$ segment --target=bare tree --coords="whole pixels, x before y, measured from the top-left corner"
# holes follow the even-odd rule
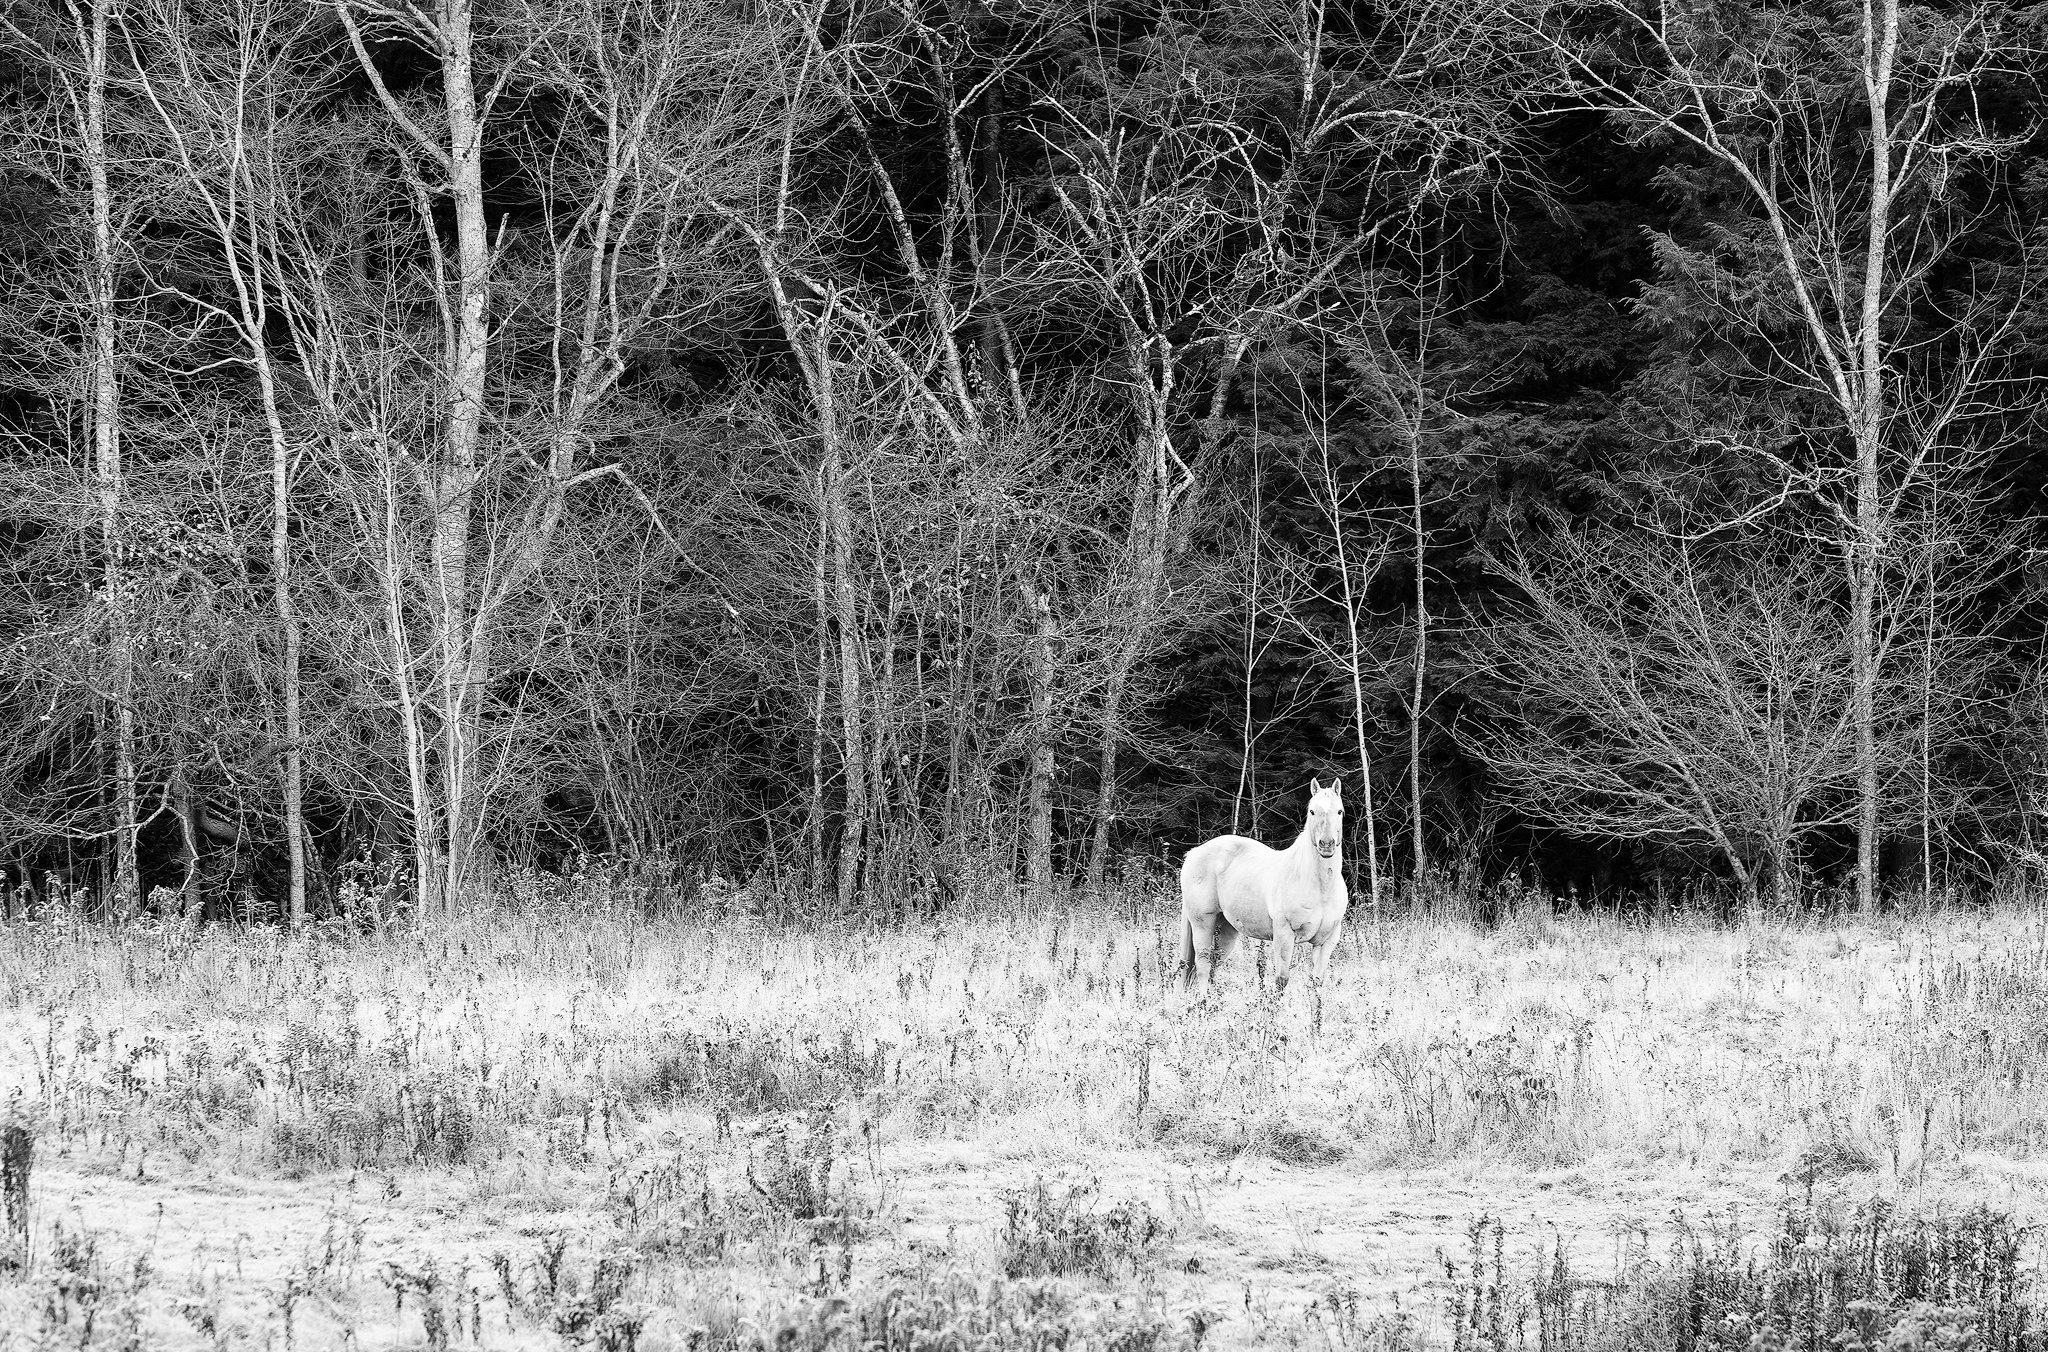
[[[490,238],[484,198],[484,133],[512,67],[509,62],[496,80],[479,66],[477,15],[472,0],[441,0],[430,9],[393,10],[340,3],[335,7],[361,68],[390,119],[392,153],[402,163],[444,321],[435,392],[440,424],[433,451],[417,459],[417,471],[432,514],[431,650],[436,656],[436,680],[427,692],[439,719],[438,774],[431,821],[414,823],[433,841],[417,883],[425,910],[452,908],[469,871],[479,815],[471,796],[477,769],[481,683],[472,650],[472,535],[488,453],[483,428],[489,389],[492,286],[499,259]],[[438,97],[428,106],[408,105],[388,88],[368,42],[377,37],[418,44],[439,61]],[[450,258],[435,223],[435,201],[447,200],[453,213],[454,255]],[[424,748],[411,760],[424,768]]]
[[[1307,648],[1319,666],[1344,684],[1362,786],[1361,819],[1364,825],[1369,906],[1379,907],[1380,869],[1372,760],[1375,698],[1388,683],[1390,664],[1372,658],[1367,642],[1375,628],[1368,601],[1372,585],[1393,552],[1392,533],[1379,522],[1366,500],[1370,476],[1345,463],[1333,443],[1332,413],[1323,390],[1312,396],[1297,372],[1293,404],[1303,426],[1296,469],[1321,527],[1275,558],[1282,581],[1271,602],[1276,617]]]
[[[384,504],[365,503],[365,521],[406,535],[412,514],[395,500],[403,479],[425,508],[428,568],[418,579],[395,544],[380,565],[392,672],[408,740],[416,830],[427,833],[420,892],[428,908],[452,906],[472,867],[492,785],[515,782],[508,739],[486,737],[485,707],[504,664],[521,659],[506,626],[546,617],[517,614],[514,602],[533,595],[573,492],[607,478],[634,490],[629,462],[607,451],[643,425],[619,385],[633,355],[705,299],[700,286],[719,274],[702,260],[721,246],[718,223],[698,215],[698,182],[750,181],[743,133],[754,131],[757,89],[741,29],[706,7],[682,12],[638,0],[593,0],[535,12],[447,0],[430,11],[338,4],[336,11],[385,118],[382,145],[412,210],[410,244],[394,240],[380,275],[387,283],[343,293],[318,272],[320,248],[295,273],[308,357],[337,446],[370,451]],[[436,55],[440,76],[431,101],[394,94],[372,54],[374,39],[416,44]],[[527,228],[486,219],[485,136],[501,137],[520,166],[505,190],[533,193]],[[413,271],[398,260],[410,248],[426,259],[427,295],[416,298],[390,285]],[[420,298],[443,318],[437,336],[413,332]],[[444,248],[437,202],[451,204],[453,249]],[[412,615],[425,616],[424,632],[411,637]],[[415,451],[414,426],[432,431]]]
[[[119,913],[134,914],[141,902],[136,850],[138,823],[134,661],[128,586],[122,567],[123,542],[119,521],[123,480],[116,277],[116,240],[107,143],[107,98],[111,5],[107,0],[94,0],[85,16],[71,6],[72,35],[84,68],[83,77],[66,90],[80,136],[79,149],[90,185],[91,252],[86,291],[91,317],[89,373],[91,444],[101,519],[113,656],[115,827],[116,864],[111,898]]]
[[[1002,310],[988,299],[998,279],[991,238],[1002,230],[1002,193],[970,161],[993,83],[1014,57],[973,47],[973,25],[934,25],[890,5],[840,14],[818,4],[795,11],[780,40],[776,85],[779,160],[751,192],[705,190],[703,201],[748,240],[805,400],[808,438],[816,444],[818,528],[814,596],[820,639],[833,653],[817,670],[835,691],[842,808],[835,883],[841,906],[851,906],[867,863],[878,806],[890,796],[908,803],[896,658],[900,625],[923,626],[929,616],[902,593],[898,534],[875,533],[871,549],[856,525],[862,498],[875,492],[877,469],[903,455],[928,456],[941,479],[1010,460],[1006,443],[1030,444],[1037,410]],[[1008,581],[994,591],[1025,620],[1028,680],[1039,714],[1021,723],[1036,741],[1027,749],[1025,870],[1035,887],[1050,880],[1054,651],[1048,600],[1062,589],[997,566]],[[874,121],[905,95],[932,100],[942,164],[938,208],[913,216],[898,168],[883,152]],[[970,719],[952,720],[943,834],[960,831]],[[844,194],[857,190],[885,226],[887,281],[877,281],[864,247],[838,239],[860,233]],[[956,715],[971,709],[977,682],[994,678],[957,647],[947,664]],[[823,720],[814,749],[810,835],[822,843]],[[965,509],[957,525],[1011,535],[1015,512]],[[877,633],[861,597],[873,590],[884,599]],[[964,629],[971,608],[958,590],[953,621]],[[821,713],[828,693],[821,683],[813,703]]]
[[[1725,258],[1661,245],[1723,322],[1762,341],[1757,374],[1767,383],[1789,382],[1831,410],[1836,434],[1790,460],[1747,448],[1777,462],[1785,494],[1807,494],[1833,516],[1845,548],[1857,779],[1857,896],[1866,909],[1875,900],[1881,803],[1877,694],[1883,682],[1877,604],[1898,514],[1921,485],[1928,459],[2004,403],[1997,374],[2021,306],[2017,295],[1986,293],[1960,310],[1924,307],[1934,265],[1950,256],[1970,221],[1950,193],[1961,175],[1994,166],[2028,132],[2002,133],[1987,120],[1979,91],[2020,65],[2027,43],[2009,12],[1991,4],[1939,11],[1879,0],[1823,18],[1799,9],[1708,10],[1667,3],[1641,8],[1613,0],[1550,5],[1524,30],[1555,57],[1565,89],[1619,115],[1632,141],[1679,143],[1724,172],[1752,209],[1760,232]]]
[[[1470,359],[1457,352],[1451,326],[1473,306],[1453,293],[1454,262],[1449,237],[1459,228],[1452,208],[1472,203],[1486,183],[1469,179],[1455,197],[1434,197],[1417,204],[1417,211],[1400,228],[1388,230],[1375,267],[1361,267],[1352,310],[1338,332],[1351,388],[1347,404],[1385,444],[1385,463],[1404,480],[1411,594],[1410,613],[1411,652],[1405,701],[1407,714],[1409,827],[1412,876],[1419,882],[1427,870],[1423,799],[1424,728],[1428,717],[1432,619],[1429,603],[1430,533],[1425,517],[1425,468],[1466,421],[1451,406],[1482,392],[1484,374],[1470,369]],[[1336,483],[1325,470],[1322,501],[1335,505]]]
[[[0,17],[0,29],[50,76],[58,93],[54,119],[29,134],[45,174],[57,185],[74,172],[85,180],[85,241],[81,270],[81,340],[75,355],[77,388],[84,392],[79,415],[92,466],[102,560],[101,593],[107,616],[108,689],[103,692],[112,727],[106,741],[113,792],[112,828],[115,871],[105,894],[117,913],[134,914],[141,902],[136,846],[139,817],[132,588],[123,565],[126,550],[121,517],[124,492],[120,267],[124,250],[125,213],[116,210],[109,122],[114,3],[109,0],[79,0],[61,6],[48,29],[24,27],[27,17]]]
[[[1132,501],[1125,544],[1132,640],[1113,669],[1103,702],[1091,885],[1099,886],[1114,820],[1118,746],[1128,734],[1122,681],[1149,653],[1170,587],[1169,561],[1187,533],[1184,504],[1216,461],[1238,375],[1252,349],[1340,311],[1350,268],[1420,207],[1483,186],[1507,137],[1501,91],[1517,77],[1496,32],[1467,9],[1430,0],[1390,9],[1369,36],[1341,23],[1321,0],[1223,10],[1208,24],[1164,23],[1134,69],[1094,45],[1094,67],[1035,93],[1051,120],[1038,131],[1047,146],[1051,207],[1039,222],[1033,285],[1063,287],[1085,303],[1119,364],[1132,438]],[[1221,57],[1239,41],[1273,51],[1282,61],[1249,69]]]
[[[1050,188],[1055,209],[1037,225],[1031,282],[1074,292],[1077,305],[1100,311],[1127,410],[1130,506],[1119,550],[1124,625],[1111,653],[1100,705],[1096,753],[1097,797],[1088,867],[1090,891],[1101,891],[1117,818],[1118,757],[1130,739],[1130,686],[1135,671],[1157,652],[1168,631],[1169,566],[1188,529],[1176,513],[1200,479],[1184,450],[1201,464],[1219,443],[1228,396],[1259,319],[1251,311],[1260,301],[1290,315],[1328,274],[1330,246],[1315,237],[1301,242],[1309,280],[1282,262],[1277,217],[1288,208],[1287,185],[1264,181],[1251,164],[1259,138],[1249,127],[1262,89],[1215,81],[1198,34],[1190,31],[1153,47],[1136,77],[1105,63],[1076,95],[1057,87],[1037,93],[1055,120],[1041,132],[1053,161]],[[1256,262],[1232,268],[1230,238],[1243,231],[1264,239]],[[1291,283],[1289,294],[1269,295],[1264,282]]]
[[[293,589],[290,477],[294,451],[270,337],[276,288],[272,250],[281,237],[273,219],[283,187],[277,164],[280,124],[306,115],[304,101],[312,92],[303,75],[284,66],[310,31],[307,11],[283,15],[262,0],[229,0],[193,14],[180,0],[160,0],[145,9],[123,12],[120,26],[142,97],[158,117],[172,158],[196,201],[203,228],[211,233],[231,295],[222,305],[180,287],[187,301],[224,320],[244,347],[254,377],[270,451],[269,581],[271,599],[281,634],[283,828],[288,862],[288,917],[295,926],[305,921],[307,871],[301,669],[303,634]]]
[[[1480,646],[1488,681],[1499,693],[1500,717],[1467,739],[1515,807],[1565,832],[1589,838],[1702,846],[1721,858],[1748,900],[1768,876],[1782,905],[1795,900],[1801,840],[1857,821],[1859,806],[1854,660],[1830,567],[1805,552],[1772,550],[1767,542],[1709,547],[1647,533],[1556,534],[1537,558],[1519,550],[1494,562],[1527,607],[1491,630]],[[1881,687],[1877,703],[1883,782],[1897,791],[1917,780],[1919,745],[1961,735],[1972,678],[1965,653],[1955,652],[1939,699],[1927,700],[1917,675]],[[1888,633],[1881,642],[1910,641],[1910,634]]]

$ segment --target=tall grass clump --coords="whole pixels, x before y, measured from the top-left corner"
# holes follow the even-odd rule
[[[11,1096],[0,1110],[0,1276],[25,1269],[30,1258],[30,1187],[35,1145],[34,1119],[19,1096]]]
[[[746,1315],[714,1295],[678,1313],[689,1332],[687,1345],[698,1352],[865,1352],[869,1349],[902,1348],[930,1352],[979,1352],[983,1349],[1017,1349],[1071,1352],[1193,1352],[1201,1346],[1208,1321],[1200,1315],[1176,1319],[1168,1314],[1155,1292],[1098,1298],[1050,1282],[985,1279],[950,1270],[911,1272],[824,1298],[814,1298]]]
[[[997,1267],[1005,1278],[1078,1276],[1110,1281],[1141,1276],[1170,1238],[1168,1225],[1147,1203],[1128,1199],[1105,1209],[1100,1206],[1101,1188],[1098,1180],[1050,1185],[1041,1176],[1027,1188],[1005,1190],[1002,1195],[1003,1215],[997,1242]]]
[[[1926,1348],[1957,1352],[2038,1352],[2048,1344],[2048,1330],[2020,1272],[2021,1229],[2009,1215],[1982,1209],[1958,1215],[1903,1215],[1882,1199],[1844,1210],[1809,1201],[1785,1207],[1762,1248],[1746,1245],[1732,1218],[1696,1224],[1677,1214],[1662,1254],[1654,1254],[1646,1231],[1631,1234],[1612,1273],[1593,1278],[1575,1269],[1563,1245],[1538,1242],[1528,1269],[1508,1255],[1502,1223],[1482,1216],[1469,1227],[1467,1264],[1444,1261],[1451,1288],[1446,1309],[1454,1352],[1871,1352]]]

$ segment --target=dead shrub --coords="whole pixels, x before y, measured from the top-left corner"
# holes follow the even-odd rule
[[[1143,1201],[1127,1200],[1105,1210],[1098,1209],[1101,1191],[1099,1180],[1050,1186],[1040,1177],[1030,1188],[1003,1192],[1004,1217],[998,1237],[997,1264],[1006,1278],[1080,1276],[1112,1281],[1147,1270],[1169,1238],[1167,1223]]]

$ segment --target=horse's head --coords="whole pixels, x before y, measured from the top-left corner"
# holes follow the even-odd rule
[[[1335,858],[1341,848],[1343,815],[1341,780],[1334,779],[1326,786],[1312,778],[1306,830],[1315,849],[1323,859]]]

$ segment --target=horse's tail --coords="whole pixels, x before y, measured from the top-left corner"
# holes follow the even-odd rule
[[[1194,936],[1192,922],[1184,912],[1179,929],[1175,973],[1184,985],[1192,982],[1195,974]]]

